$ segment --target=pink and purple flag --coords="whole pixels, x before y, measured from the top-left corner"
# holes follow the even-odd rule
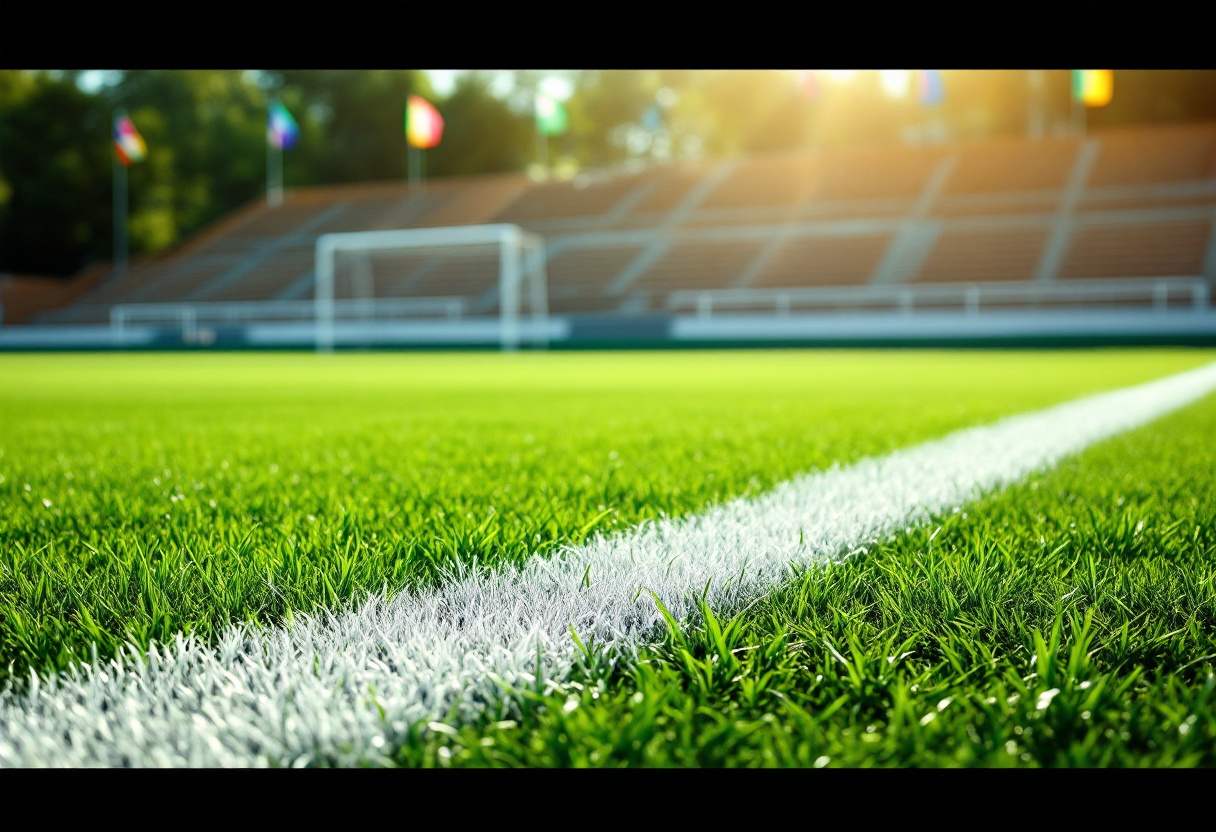
[[[921,104],[928,106],[939,104],[944,100],[944,89],[939,70],[918,70],[916,74],[918,95]]]
[[[297,143],[299,136],[298,126],[291,114],[281,102],[275,101],[270,105],[268,117],[268,140],[275,149],[282,151],[289,150]]]

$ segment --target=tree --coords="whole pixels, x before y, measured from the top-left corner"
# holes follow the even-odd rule
[[[93,97],[83,94],[71,80],[42,73],[9,70],[0,72],[0,177],[5,195],[0,201],[0,272],[69,275],[79,270],[89,259],[106,255],[111,232],[107,110]]]
[[[472,73],[461,77],[449,96],[441,102],[439,108],[445,121],[444,138],[438,146],[427,152],[428,175],[439,176],[518,171],[524,168],[535,152],[534,125],[530,114],[522,114],[492,94],[490,78],[484,74]]]
[[[206,70],[166,71],[143,70],[126,73],[121,83],[107,89],[102,95],[113,107],[126,109],[150,147],[145,161],[130,167],[131,243],[133,251],[160,251],[176,244],[180,238],[262,193],[265,185],[266,94],[248,73]]]

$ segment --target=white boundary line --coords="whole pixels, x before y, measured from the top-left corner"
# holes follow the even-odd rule
[[[374,760],[400,742],[411,723],[421,719],[471,718],[502,698],[494,677],[511,686],[531,686],[539,657],[547,679],[568,675],[578,655],[569,628],[597,650],[634,651],[662,625],[649,590],[656,593],[679,620],[695,611],[693,597],[707,587],[710,607],[729,614],[806,565],[833,559],[1014,481],[1099,441],[1186,405],[1216,389],[1216,363],[1187,373],[1006,419],[844,468],[799,477],[758,498],[727,503],[696,517],[656,522],[505,571],[472,570],[431,591],[371,601],[358,609],[303,619],[284,629],[231,628],[214,648],[180,637],[171,646],[47,679],[33,678],[27,691],[0,693],[0,766],[87,765],[190,766],[298,765],[321,760],[338,764]]]

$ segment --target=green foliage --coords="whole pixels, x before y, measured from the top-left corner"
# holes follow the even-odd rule
[[[850,562],[812,570],[727,622],[703,608],[699,626],[670,630],[637,666],[615,670],[595,669],[560,689],[517,695],[524,718],[447,730],[421,729],[396,758],[405,765],[550,766],[1216,766],[1216,483],[1213,479],[1216,398],[1095,448],[1062,466],[897,538]]]
[[[491,92],[489,75],[475,73],[460,77],[451,93],[439,104],[445,123],[443,140],[438,146],[428,151],[426,160],[428,176],[441,176],[520,171],[534,158],[536,139],[532,122],[526,115],[515,111]]]
[[[152,71],[142,70],[126,72],[121,83],[102,93],[113,106],[125,108],[149,145],[147,158],[129,169],[131,250],[161,251],[177,243],[183,236],[265,191],[266,96],[246,74],[217,70]]]
[[[40,274],[71,274],[81,267],[89,255],[109,250],[111,235],[111,195],[108,109],[95,98],[82,93],[72,82],[40,74],[4,70],[0,72],[0,173],[6,198],[0,199],[0,271]]]
[[[286,187],[402,178],[406,170],[402,118],[405,99],[414,91],[435,99],[425,75],[417,71],[293,71],[257,73],[222,70],[135,70],[122,73],[119,82],[88,94],[77,86],[78,74],[0,70],[0,272],[70,275],[92,262],[112,257],[112,117],[115,109],[125,108],[150,148],[146,160],[129,167],[129,237],[131,253],[161,252],[181,242],[186,236],[264,193],[266,178],[266,117],[270,95],[278,95],[298,119],[301,141],[283,160]],[[535,149],[530,120],[505,107],[477,78],[467,78],[440,107],[450,123],[444,144],[427,161],[431,176],[521,170]]]

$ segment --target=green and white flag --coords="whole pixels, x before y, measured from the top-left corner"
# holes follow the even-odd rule
[[[568,117],[565,109],[559,101],[544,94],[537,94],[535,102],[535,112],[537,124],[539,131],[546,136],[559,135],[565,132],[568,126]]]

